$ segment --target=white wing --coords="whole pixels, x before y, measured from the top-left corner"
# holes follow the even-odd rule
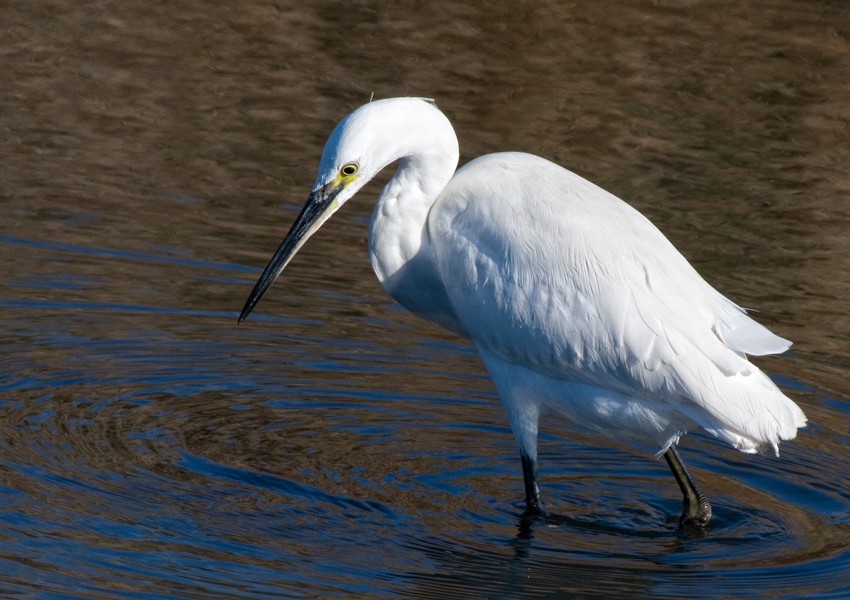
[[[546,376],[582,383],[653,402],[664,402],[742,450],[753,451],[760,443],[792,438],[805,422],[804,413],[743,355],[782,352],[791,344],[749,318],[741,309],[707,284],[663,235],[642,215],[606,191],[548,161],[526,154],[506,153],[483,156],[460,169],[433,206],[429,220],[441,274],[456,314],[475,342],[498,357]]]

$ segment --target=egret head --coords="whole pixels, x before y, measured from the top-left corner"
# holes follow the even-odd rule
[[[325,145],[313,190],[302,210],[256,284],[239,317],[239,322],[243,321],[307,239],[348,200],[388,164],[400,158],[433,152],[428,140],[447,131],[454,140],[454,165],[457,161],[456,139],[449,122],[430,100],[418,98],[394,98],[371,102],[353,111],[336,126]]]

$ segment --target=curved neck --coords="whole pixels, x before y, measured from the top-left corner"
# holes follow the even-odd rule
[[[434,148],[401,157],[396,172],[383,189],[374,210],[369,230],[369,250],[373,268],[382,284],[390,280],[395,273],[424,250],[430,251],[430,239],[427,228],[427,220],[430,209],[454,173],[458,160],[457,141],[452,133],[452,143],[435,144]],[[384,285],[391,296],[393,292]]]
[[[369,253],[373,269],[386,292],[394,299],[415,314],[462,335],[466,335],[451,306],[440,274],[427,226],[429,211],[454,173],[458,159],[456,139],[452,133],[452,144],[435,145],[435,151],[415,154],[402,157],[396,172],[381,192],[371,220],[369,234]]]

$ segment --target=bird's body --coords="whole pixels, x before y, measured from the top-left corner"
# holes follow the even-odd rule
[[[507,153],[484,156],[461,168],[434,205],[428,220],[440,270],[458,319],[478,346],[503,398],[531,394],[544,404],[604,433],[655,445],[661,450],[698,424],[741,450],[753,451],[764,441],[776,447],[780,438],[794,437],[800,412],[761,371],[739,354],[786,350],[788,343],[751,320],[740,309],[708,285],[673,246],[647,219],[619,199],[563,168],[530,154]],[[735,348],[720,339],[743,328],[750,330]],[[489,187],[479,184],[487,172]],[[517,390],[516,380],[528,382]]]
[[[656,227],[630,206],[586,180],[542,158],[522,153],[490,154],[474,160],[455,172],[458,156],[456,136],[447,119],[435,106],[418,98],[398,98],[366,104],[339,123],[326,146],[313,195],[253,292],[242,314],[244,318],[302,243],[326,218],[387,164],[400,159],[398,170],[381,193],[370,224],[369,251],[374,270],[388,294],[411,311],[474,341],[497,387],[522,453],[529,507],[537,504],[536,448],[538,416],[550,408],[610,436],[654,446],[671,461],[672,446],[682,434],[698,425],[744,452],[754,452],[764,443],[776,449],[780,440],[793,438],[806,421],[802,412],[745,356],[782,352],[791,344],[771,333],[705,282]]]

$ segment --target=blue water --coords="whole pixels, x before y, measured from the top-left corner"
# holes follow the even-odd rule
[[[550,517],[525,519],[519,461],[497,399],[472,349],[460,340],[428,336],[429,326],[408,323],[405,313],[387,306],[381,319],[334,315],[353,303],[378,301],[331,293],[313,294],[313,315],[332,315],[326,319],[264,318],[236,327],[236,312],[125,303],[22,299],[22,294],[66,290],[77,257],[101,261],[106,270],[131,262],[140,279],[163,268],[182,270],[186,259],[158,254],[137,256],[7,237],[0,241],[8,257],[36,248],[44,262],[66,264],[70,276],[19,290],[19,297],[3,300],[6,325],[0,409],[6,432],[0,444],[2,478],[0,524],[0,591],[42,597],[245,597],[381,595],[419,597],[533,597],[562,593],[574,597],[765,597],[843,597],[847,592],[848,497],[847,458],[823,451],[829,434],[820,423],[802,431],[796,442],[784,444],[782,458],[743,456],[700,434],[685,440],[683,454],[714,503],[715,519],[703,535],[677,528],[681,500],[665,465],[629,448],[615,447],[573,424],[549,418],[540,439],[543,491]],[[199,282],[234,270],[229,263],[190,263]],[[230,286],[249,291],[257,270],[245,267]],[[80,279],[72,289],[90,293],[98,282]],[[826,395],[800,385],[813,398],[826,403]],[[793,380],[780,381],[793,396]]]
[[[151,3],[43,1],[0,5],[0,366],[0,598],[605,598],[850,598],[850,420],[847,213],[846,11],[839,3],[777,0],[742,3],[392,3],[288,5],[278,1]],[[681,455],[714,507],[714,520],[703,533],[678,528],[682,497],[664,462],[554,416],[543,420],[540,438],[541,486],[547,517],[526,519],[519,454],[492,385],[471,345],[410,315],[386,298],[371,272],[365,250],[366,225],[379,182],[362,191],[306,245],[245,324],[236,326],[237,312],[311,187],[322,145],[335,121],[375,92],[377,97],[406,94],[434,96],[459,131],[463,161],[483,152],[524,149],[554,159],[622,196],[654,220],[710,282],[795,345],[786,355],[755,360],[806,411],[811,423],[780,454],[744,455],[697,431],[682,440]]]

